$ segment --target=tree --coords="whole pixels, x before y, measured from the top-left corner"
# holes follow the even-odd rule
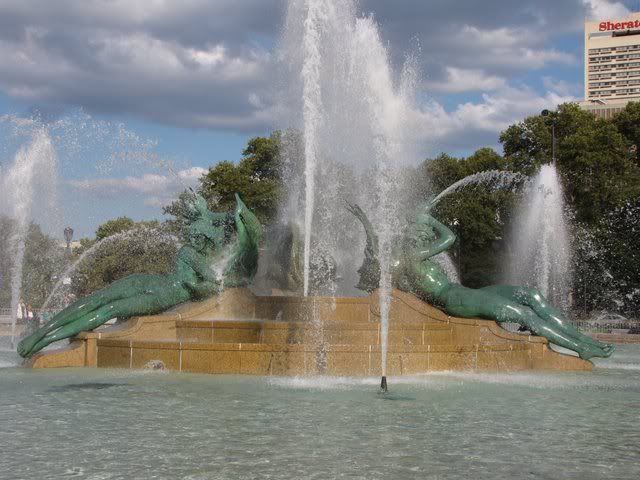
[[[247,146],[243,152],[244,158],[236,165],[227,161],[220,162],[209,170],[202,179],[200,190],[203,196],[209,200],[212,207],[218,210],[232,210],[235,205],[235,193],[239,193],[245,203],[263,223],[268,222],[275,217],[279,201],[281,197],[282,183],[280,177],[280,165],[278,153],[280,134],[276,131],[269,138],[257,137],[250,139]]]
[[[207,201],[210,208],[217,211],[232,210],[235,206],[235,193],[239,194],[245,203],[263,223],[268,223],[275,217],[282,191],[281,168],[279,149],[281,142],[281,133],[276,131],[269,137],[257,137],[251,138],[242,153],[243,157],[237,165],[227,161],[222,161],[211,167],[201,179],[198,191]],[[177,220],[171,222],[171,227],[176,231],[182,227],[180,219],[184,217],[184,211],[193,194],[186,191],[181,193],[178,199],[162,209],[165,214],[174,215]]]
[[[173,271],[177,249],[177,239],[164,224],[154,221],[135,222],[127,217],[120,217],[104,223],[97,228],[95,239],[82,239],[80,248],[73,250],[76,257],[91,250],[72,275],[72,291],[77,296],[84,296],[108,285],[114,281],[132,274],[163,274]]]
[[[48,296],[57,281],[59,276],[64,270],[66,261],[63,248],[51,237],[43,233],[39,226],[32,223],[28,228],[25,244],[25,253],[23,259],[21,294],[23,301],[35,308],[40,307]],[[1,255],[0,260],[0,305],[9,307],[11,300],[11,278],[13,270],[13,255]],[[7,217],[0,216],[0,251],[6,252],[10,251],[10,237],[15,227],[15,221]]]
[[[618,123],[597,118],[574,103],[567,103],[559,106],[554,114],[557,143],[557,161],[569,203],[575,210],[577,220],[594,224],[607,212],[621,205],[626,199],[635,197],[640,187],[640,170],[629,157],[629,142],[618,129],[618,125],[625,125],[629,135],[633,135],[634,130],[631,119],[635,113],[635,106],[628,109],[626,117],[620,117]],[[506,156],[515,170],[532,175],[542,163],[548,163],[552,157],[552,126],[548,118],[537,114],[509,127],[501,133],[500,138]]]
[[[636,165],[640,167],[640,102],[629,102],[623,110],[614,116],[613,122],[620,134],[624,137],[630,158],[634,161]]]
[[[640,257],[638,235],[640,228],[640,196],[613,210],[606,215],[594,226],[577,225],[577,234],[575,266],[576,272],[576,292],[578,296],[577,307],[586,312],[596,309],[616,311],[625,315],[636,316],[640,310]]]
[[[129,230],[134,226],[135,222],[129,217],[125,216],[110,220],[99,226],[96,231],[96,237],[95,235],[97,241],[101,240],[110,236],[116,234]]]
[[[604,120],[595,120],[590,124],[580,126],[572,135],[563,139],[558,160],[558,168],[564,179],[565,191],[576,213],[576,219],[593,225],[608,212],[623,204],[625,200],[640,193],[640,171],[628,157],[624,139],[612,122]]]
[[[514,170],[527,175],[533,175],[541,165],[551,161],[553,147],[552,124],[551,119],[538,115],[528,117],[523,121],[510,126],[501,133],[499,138],[504,150],[504,154],[509,160]],[[574,134],[579,128],[594,124],[596,119],[593,114],[582,109],[576,103],[566,103],[559,106],[553,117],[555,121],[556,144],[560,152],[563,153],[562,140]]]
[[[471,287],[481,287],[501,280],[500,264],[502,253],[502,240],[515,197],[511,192],[493,190],[489,185],[475,185],[451,194],[439,203],[434,212],[438,218],[446,224],[456,233],[457,241],[450,253],[455,257],[462,283]],[[431,185],[432,195],[438,193],[464,177],[486,170],[508,170],[513,166],[511,161],[503,157],[490,148],[481,148],[468,158],[457,158],[442,154],[434,160],[427,160],[421,165],[422,177],[419,183]],[[429,196],[423,189],[422,195]]]

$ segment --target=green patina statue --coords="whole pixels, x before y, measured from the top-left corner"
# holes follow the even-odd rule
[[[430,214],[432,203],[417,211],[415,218],[405,229],[392,252],[391,271],[394,287],[412,293],[442,309],[450,315],[466,318],[476,317],[493,320],[499,323],[506,322],[518,323],[537,335],[545,337],[552,343],[574,351],[583,359],[595,357],[608,357],[614,352],[614,346],[602,343],[579,332],[569,322],[538,290],[521,286],[497,285],[474,289],[451,282],[441,267],[432,260],[434,256],[447,250],[456,241],[454,233]],[[379,286],[380,272],[378,238],[368,218],[358,205],[348,204],[347,209],[358,218],[363,225],[366,233],[365,259],[359,271],[360,277],[358,288],[370,292]]]
[[[302,295],[304,279],[304,266],[303,262],[304,250],[304,239],[299,227],[294,221],[287,224],[272,228],[271,237],[267,242],[270,251],[267,252],[268,268],[267,279],[279,289]],[[309,291],[313,295],[325,293],[329,290],[330,284],[337,279],[337,265],[333,256],[312,237],[311,244]]]
[[[100,290],[75,302],[60,312],[44,325],[19,343],[17,350],[22,357],[29,357],[51,343],[73,336],[81,332],[92,330],[111,319],[156,314],[188,300],[201,300],[221,292],[225,287],[245,286],[257,271],[258,245],[263,231],[259,221],[236,194],[236,208],[234,213],[214,213],[208,210],[205,199],[198,195],[188,207],[185,232],[186,244],[178,251],[174,273],[166,275],[133,275],[123,278]]]

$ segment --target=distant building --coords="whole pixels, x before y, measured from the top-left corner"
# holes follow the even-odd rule
[[[609,118],[623,109],[629,101],[640,101],[640,13],[631,13],[626,19],[608,19],[592,22],[585,22],[585,60],[584,101],[580,103],[581,107],[592,112],[602,118]]]

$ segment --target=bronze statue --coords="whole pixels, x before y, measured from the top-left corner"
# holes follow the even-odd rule
[[[454,233],[431,215],[431,203],[418,210],[413,222],[408,225],[393,250],[391,263],[393,283],[396,288],[412,293],[442,309],[450,315],[466,318],[476,317],[493,320],[499,323],[506,322],[518,323],[537,335],[547,338],[550,342],[574,351],[583,359],[595,357],[609,357],[614,351],[614,345],[605,344],[581,333],[537,290],[520,286],[494,285],[478,289],[468,288],[450,281],[441,267],[430,258],[452,247],[456,238]],[[368,218],[358,205],[348,204],[347,209],[358,218],[363,225],[367,236],[364,262],[359,271],[360,279],[359,288],[370,292],[379,286],[380,273],[378,239]]]
[[[302,294],[303,290],[304,277],[303,268],[304,242],[303,235],[297,223],[290,222],[285,224],[271,226],[265,240],[267,247],[266,257],[268,268],[266,276],[267,280],[278,289],[297,294]],[[312,237],[311,239],[312,253],[310,261],[309,292],[314,295],[320,295],[329,291],[331,283],[337,280],[337,264],[333,256]]]
[[[218,293],[224,288],[245,285],[253,276],[257,270],[258,246],[263,231],[259,222],[236,193],[236,208],[234,213],[213,213],[208,210],[204,198],[197,196],[187,211],[186,244],[178,251],[174,273],[166,275],[132,275],[118,280],[104,288],[75,302],[60,312],[42,327],[21,341],[17,349],[21,357],[29,357],[51,343],[94,329],[111,319],[156,314],[188,300],[200,300]],[[221,266],[220,273],[213,268],[217,263]]]

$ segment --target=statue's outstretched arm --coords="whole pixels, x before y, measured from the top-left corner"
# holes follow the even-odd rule
[[[262,234],[262,227],[258,219],[245,205],[238,194],[236,192],[236,208],[234,214],[236,237],[229,259],[226,265],[224,275],[226,284],[237,286],[244,284],[254,275],[257,269],[258,255],[258,249]]]
[[[300,255],[303,241],[301,238],[300,230],[297,224],[291,222],[289,226],[291,234],[291,246],[289,254],[290,258],[289,270],[287,275],[290,286],[296,286],[303,285],[304,280],[303,265],[303,260]]]
[[[366,234],[365,257],[362,265],[358,271],[360,278],[357,288],[365,291],[370,292],[378,288],[380,281],[380,266],[378,258],[379,250],[379,245],[378,238],[374,231],[373,227],[367,216],[358,205],[347,203],[346,209],[359,219],[363,226]]]
[[[359,205],[346,202],[346,206],[347,210],[359,219],[363,226],[366,234],[365,255],[365,259],[377,259],[379,252],[379,243],[378,238],[374,231],[373,227],[370,221]]]
[[[235,194],[236,204],[236,208],[234,217],[238,243],[243,247],[255,247],[259,244],[262,233],[262,227],[259,220],[257,218],[246,206],[237,193]]]

